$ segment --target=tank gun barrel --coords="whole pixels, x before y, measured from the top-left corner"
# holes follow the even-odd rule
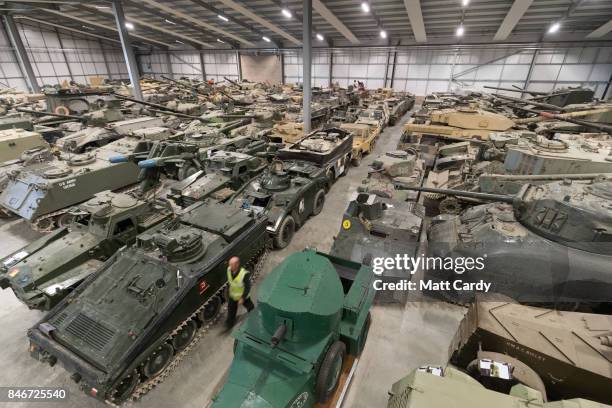
[[[458,196],[489,201],[498,201],[512,204],[515,200],[515,196],[504,195],[498,194],[493,194],[477,192],[465,191],[449,189],[436,188],[424,187],[410,186],[406,186],[402,188],[407,190],[431,193],[443,194],[453,196]]]
[[[592,115],[603,113],[607,113],[612,111],[612,105],[604,105],[603,107],[590,109],[591,110],[576,111],[568,112],[555,115],[557,120],[562,120]],[[542,116],[539,111],[533,111],[538,113],[538,116],[529,118],[520,119],[516,119],[515,122],[517,124],[522,124],[533,123],[547,120],[554,118]]]
[[[548,112],[539,112],[540,116],[550,119],[554,119],[567,122],[572,123],[603,132],[605,132],[612,135],[612,126],[601,123],[595,123],[587,121],[576,119],[569,117],[564,117]]]
[[[16,108],[17,111],[30,114],[42,116],[49,116],[61,118],[75,120],[84,121],[87,119],[82,117],[71,115],[66,115],[49,112],[44,112],[26,109],[24,108]]]
[[[483,86],[483,88],[496,90],[500,90],[514,92],[529,93],[530,95],[537,96],[544,96],[548,95],[548,93],[535,91],[529,91],[522,89],[518,89],[501,87],[487,86]]]
[[[492,95],[497,98],[502,99],[513,102],[524,103],[545,109],[556,111],[560,111],[564,112],[565,110],[564,108],[554,105],[541,102],[537,102],[532,100],[526,99],[517,98],[501,95],[496,93],[496,94]]]
[[[224,76],[223,78],[227,81],[234,85],[239,87],[239,89],[242,89],[241,85],[234,81]]]
[[[138,167],[144,169],[149,168],[153,168],[162,167],[171,162],[182,161],[193,159],[195,157],[193,153],[183,153],[176,155],[168,156],[152,158],[145,159],[138,162]]]
[[[188,88],[197,93],[204,96],[208,96],[209,95],[205,92],[201,91],[197,86],[189,85],[183,83],[174,79],[162,75],[161,77],[165,80],[175,84],[180,87],[184,88]]]

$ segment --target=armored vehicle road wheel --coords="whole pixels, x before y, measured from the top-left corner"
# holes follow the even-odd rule
[[[287,247],[291,241],[296,229],[296,224],[294,219],[291,215],[287,215],[282,221],[280,225],[277,233],[274,237],[274,244],[276,248],[281,249]]]
[[[220,313],[221,309],[222,302],[220,296],[213,296],[208,302],[203,309],[199,312],[199,318],[202,323],[209,323],[215,320]]]
[[[315,395],[319,403],[324,403],[332,396],[338,386],[343,366],[344,359],[346,352],[346,345],[340,341],[335,341],[329,348],[325,356],[318,373],[315,388]]]
[[[143,373],[146,377],[150,379],[155,377],[162,373],[167,366],[168,366],[172,359],[174,351],[171,345],[167,343],[164,343],[157,349],[151,354],[144,364],[143,369]]]
[[[133,370],[133,371],[126,375],[113,390],[112,394],[110,399],[113,404],[119,405],[127,400],[131,395],[139,382],[139,375],[137,370]]]
[[[452,197],[447,197],[440,202],[438,207],[441,214],[458,214],[462,211],[462,206],[460,202],[456,198]]]
[[[181,181],[191,176],[197,172],[198,170],[197,168],[191,165],[187,165],[182,167],[178,170],[178,173],[177,177],[179,181]]]
[[[49,232],[55,228],[55,222],[53,218],[51,217],[42,217],[32,222],[32,226],[36,231],[44,233]]]
[[[325,191],[324,189],[320,189],[316,194],[314,198],[312,214],[314,216],[318,215],[322,210],[324,206],[325,200]]]
[[[177,352],[181,351],[187,347],[191,343],[195,337],[198,327],[196,321],[192,319],[187,322],[187,324],[172,338],[172,345]]]
[[[69,213],[65,213],[65,214],[60,215],[57,220],[57,223],[60,228],[67,226],[73,223],[77,220],[77,216],[74,214]]]
[[[358,166],[360,165],[362,158],[362,153],[360,152],[358,152],[352,159],[351,161],[353,166],[357,167]]]

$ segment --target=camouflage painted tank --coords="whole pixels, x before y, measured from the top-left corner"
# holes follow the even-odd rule
[[[372,266],[373,258],[393,257],[397,254],[407,254],[411,256],[416,256],[424,217],[424,210],[421,205],[415,202],[408,203],[379,197],[372,194],[354,193],[343,216],[339,232],[335,238],[330,253],[333,256]],[[406,271],[386,269],[380,277],[384,282],[397,282],[411,277],[410,273]],[[407,291],[388,291],[378,290],[377,295],[378,301],[406,301]],[[355,279],[344,274],[346,279]]]
[[[607,315],[572,312],[564,312],[521,305],[501,296],[478,296],[463,319],[449,349],[452,363],[462,368],[489,388],[506,391],[518,382],[539,391],[545,401],[572,398],[583,398],[612,405],[612,395],[609,391],[612,384],[612,373],[610,369],[612,362],[612,317]],[[512,367],[511,378],[491,378],[490,373],[483,369],[483,363],[490,365],[490,361],[501,367]]]
[[[373,275],[371,269],[366,266],[307,250],[289,256],[266,277],[258,291],[258,306],[234,334],[236,339],[234,357],[225,386],[215,398],[211,408],[241,408],[300,407],[307,408],[329,401],[339,385],[341,373],[351,359],[360,355],[365,345],[370,323],[369,309],[375,295],[372,286]],[[341,277],[347,269],[354,275],[354,281],[348,283]]]
[[[242,192],[233,197],[240,206],[247,211],[266,214],[268,219],[268,232],[272,236],[274,244],[277,248],[284,248],[290,243],[296,230],[307,221],[309,217],[318,215],[322,211],[325,201],[325,195],[329,184],[329,180],[322,169],[307,162],[274,160],[260,177],[251,182]]]
[[[227,282],[226,267],[230,257],[239,256],[245,266],[255,273],[260,267],[257,262],[267,247],[266,218],[222,205],[201,203],[182,215],[179,219],[159,225],[138,236],[136,245],[119,251],[39,322],[28,331],[31,355],[40,361],[63,366],[85,393],[100,400],[118,404],[131,398],[138,398],[164,379],[169,373],[173,365],[185,358],[195,343],[218,318],[222,304],[223,290]]]
[[[612,195],[612,182],[608,180],[600,181],[575,181],[566,180],[542,185],[526,185],[514,196],[410,187],[414,189],[500,202],[475,206],[466,210],[460,215],[442,215],[433,219],[428,232],[429,256],[453,259],[482,258],[480,267],[469,272],[464,267],[460,273],[436,266],[427,271],[430,280],[466,283],[481,283],[479,290],[454,287],[445,292],[453,299],[463,302],[472,298],[475,292],[485,288],[483,283],[491,283],[489,290],[509,296],[521,302],[552,304],[570,304],[583,303],[595,305],[609,301],[612,288],[612,274],[609,267],[612,257],[612,207],[609,202]]]
[[[387,408],[458,408],[462,407],[483,408],[497,407],[504,408],[609,408],[610,406],[583,399],[572,399],[563,401],[547,402],[538,391],[519,384],[511,388],[508,394],[488,390],[470,376],[459,370],[449,366],[444,369],[433,366],[425,366],[415,370],[410,374],[394,384],[389,392],[390,397]]]
[[[4,289],[10,287],[18,298],[31,309],[49,310],[98,268],[121,247],[134,242],[138,234],[171,217],[173,212],[167,206],[157,202],[138,200],[125,194],[119,194],[107,191],[96,194],[94,198],[82,204],[76,210],[80,215],[89,215],[87,224],[76,222],[42,237],[5,258],[1,262],[0,286]]]
[[[425,172],[423,161],[419,159],[416,155],[401,151],[392,151],[378,157],[372,162],[371,169],[368,174],[368,178],[362,181],[362,185],[357,189],[361,192],[368,192],[384,198],[391,198],[398,201],[416,200],[418,194],[413,191],[406,190],[405,187],[410,186],[421,186]]]

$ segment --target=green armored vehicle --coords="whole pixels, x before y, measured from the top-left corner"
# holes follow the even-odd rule
[[[343,216],[339,232],[335,238],[330,252],[332,256],[338,257],[371,266],[376,258],[393,257],[397,254],[407,254],[412,257],[416,257],[424,215],[424,208],[416,202],[403,202],[365,193],[355,193],[352,198]],[[375,271],[382,282],[399,282],[411,278],[410,271],[385,268],[384,272]],[[397,291],[377,290],[377,300],[387,302],[406,301],[407,291]]]
[[[372,163],[369,170],[367,179],[362,180],[362,185],[358,187],[358,192],[364,192],[371,193],[384,198],[389,198],[398,201],[416,201],[418,194],[413,191],[407,190],[404,187],[411,186],[421,186],[425,173],[424,163],[417,154],[413,154],[400,150],[395,151],[391,151],[377,157]]]
[[[373,275],[370,267],[307,250],[289,256],[267,276],[258,290],[258,306],[234,334],[236,341],[234,358],[225,386],[214,400],[211,408],[309,408],[329,400],[338,387],[340,376],[348,359],[359,356],[364,348],[370,325],[369,311],[375,292],[372,287]],[[349,271],[356,277],[352,282],[343,280],[344,271]]]
[[[172,185],[169,197],[181,207],[185,207],[203,199],[211,197],[219,201],[224,201],[228,199],[246,183],[263,171],[268,164],[264,159],[237,152],[229,152],[220,150],[212,153],[209,157],[205,159],[202,168],[184,179]]]
[[[521,383],[539,391],[545,400],[554,400],[570,398],[584,398],[612,405],[612,336],[612,315],[560,311],[521,305],[503,296],[494,294],[487,296],[478,296],[461,322],[449,348],[449,355],[453,364],[464,369],[488,388],[506,392],[513,384]],[[504,380],[491,378],[482,368],[485,361],[494,362],[498,366],[512,366],[512,377]]]
[[[232,197],[244,210],[259,213],[266,213],[268,220],[268,231],[273,238],[274,245],[278,248],[285,248],[291,241],[296,230],[307,221],[310,216],[316,216],[322,211],[329,182],[324,170],[308,162],[274,160],[260,176],[246,186],[244,190]]]
[[[467,374],[450,366],[445,368],[425,366],[415,370],[410,374],[392,385],[387,408],[489,408],[493,407],[498,408],[610,408],[610,406],[583,399],[573,399],[561,401],[549,402],[537,391],[521,384],[516,385],[506,394],[489,390]]]
[[[44,147],[48,147],[48,144],[38,132],[31,131],[18,128],[13,129],[0,130],[0,163],[4,163],[19,159],[22,153],[34,148]]]
[[[80,386],[85,393],[100,400],[118,404],[131,398],[136,399],[164,379],[169,369],[182,360],[208,327],[216,321],[221,310],[224,288],[227,282],[227,262],[231,256],[239,256],[244,266],[253,272],[259,269],[257,262],[266,249],[269,241],[266,231],[267,218],[222,205],[200,203],[193,206],[179,218],[159,225],[138,236],[136,244],[121,250],[99,268],[28,332],[31,356],[50,365],[59,363]]]
[[[76,222],[42,237],[0,261],[0,286],[4,289],[10,287],[18,298],[32,309],[49,310],[99,267],[121,247],[134,242],[138,234],[171,217],[172,213],[168,206],[157,202],[138,200],[128,195],[106,191],[97,194],[94,198],[80,205],[77,210],[80,213],[90,214],[88,224],[83,224]]]

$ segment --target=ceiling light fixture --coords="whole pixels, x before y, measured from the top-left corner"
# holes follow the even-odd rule
[[[262,39],[267,42],[271,42],[271,41],[268,37],[264,36],[263,35]]]
[[[551,25],[548,30],[548,33],[553,33],[557,32],[560,28],[560,22],[559,24],[558,22]]]
[[[229,20],[228,18],[220,14],[219,13],[218,18],[226,22],[230,21]]]
[[[82,28],[93,31],[95,30],[94,28],[84,25],[82,25]]]
[[[108,9],[111,7],[109,6],[93,6],[97,9]]]
[[[222,40],[218,38],[217,37],[217,42],[221,43],[225,43],[226,42]]]
[[[324,40],[324,36],[318,33],[317,32],[316,37],[319,41],[323,41]]]
[[[286,8],[283,8],[281,11],[284,16],[289,19],[293,18],[292,17],[292,14],[290,10]]]
[[[370,11],[370,6],[368,2],[362,2],[361,5],[362,10],[366,13],[369,13]]]
[[[125,27],[129,30],[133,30],[134,28],[134,24],[130,22],[126,22],[125,25]]]
[[[463,25],[461,25],[457,28],[456,33],[456,35],[459,37],[463,36],[464,32],[464,28]]]
[[[380,33],[380,37],[384,39],[385,38],[387,38],[387,34],[385,30],[381,30]]]
[[[165,22],[172,25],[176,25],[176,23],[167,19],[165,19]]]
[[[185,44],[185,43],[179,40],[175,40],[175,42],[181,44]]]
[[[469,5],[470,0],[462,0],[462,6],[465,7]]]

